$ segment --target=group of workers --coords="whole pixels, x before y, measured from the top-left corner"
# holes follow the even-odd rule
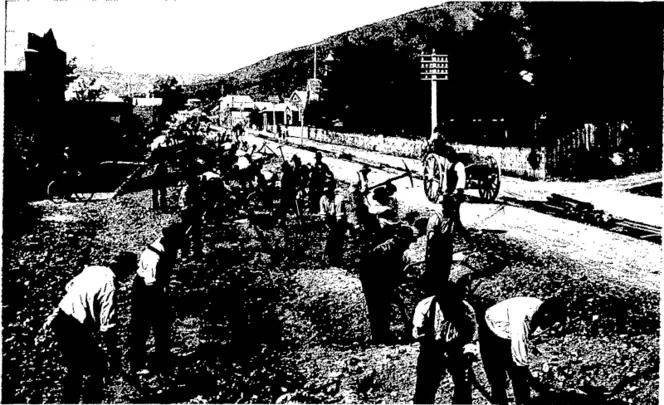
[[[429,296],[417,304],[412,319],[412,336],[420,343],[414,403],[433,403],[443,374],[449,371],[454,385],[453,403],[472,403],[472,364],[480,355],[490,385],[492,403],[507,404],[507,375],[511,379],[515,399],[518,404],[529,402],[528,344],[531,336],[564,323],[567,315],[565,303],[556,298],[544,300],[528,297],[509,298],[486,309],[473,307],[458,285],[449,280],[456,234],[469,239],[470,235],[459,220],[459,207],[464,198],[465,168],[437,129],[431,139],[431,151],[440,155],[444,162],[444,186],[435,211],[428,219],[412,215],[401,218],[395,197],[396,187],[389,182],[379,187],[372,187],[369,182],[370,166],[363,164],[350,188],[353,209],[348,211],[346,197],[328,166],[322,160],[322,153],[316,152],[314,165],[303,165],[297,154],[282,164],[279,217],[285,219],[290,213],[300,216],[305,212],[321,216],[327,228],[325,256],[330,266],[343,267],[343,245],[350,235],[359,245],[361,255],[360,278],[366,301],[372,344],[389,344],[395,342],[391,330],[393,303],[406,313],[398,293],[405,267],[404,252],[420,237],[426,237],[424,271],[421,277]],[[83,377],[87,375],[85,402],[98,403],[102,401],[106,359],[94,336],[100,331],[105,338],[112,373],[124,375],[130,382],[138,383],[140,375],[151,373],[146,367],[148,337],[153,329],[156,362],[153,368],[167,378],[172,371],[170,338],[174,315],[168,299],[170,280],[180,249],[184,258],[192,245],[194,254],[202,254],[201,176],[195,176],[183,191],[180,201],[182,212],[181,221],[162,229],[162,236],[146,247],[139,257],[125,251],[104,266],[87,266],[66,287],[66,293],[45,326],[50,326],[62,352],[67,374],[64,384],[63,402],[73,403],[81,400]],[[129,371],[123,371],[119,347],[116,296],[119,283],[132,273],[136,274],[132,286],[128,346]],[[155,207],[164,207],[165,202],[159,194],[154,200]]]

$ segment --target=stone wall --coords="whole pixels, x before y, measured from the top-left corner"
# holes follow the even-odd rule
[[[424,140],[414,140],[397,137],[369,136],[358,134],[347,134],[313,128],[289,127],[288,132],[289,136],[296,137],[301,137],[322,142],[368,150],[403,157],[419,159],[425,144]],[[546,153],[545,148],[534,149],[527,147],[502,147],[455,144],[455,148],[460,152],[477,154],[483,156],[491,155],[497,160],[501,168],[502,173],[522,177],[534,179],[545,179],[547,175],[546,170]]]

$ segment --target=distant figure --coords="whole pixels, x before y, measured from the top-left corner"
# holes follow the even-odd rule
[[[168,170],[167,166],[165,162],[158,162],[155,166],[153,174],[152,207],[155,210],[165,211],[168,209],[167,204],[167,190],[166,186],[167,182]]]
[[[182,190],[178,201],[181,211],[181,220],[184,227],[188,232],[189,240],[183,248],[183,256],[190,256],[195,257],[202,254],[203,246],[203,223],[204,207],[202,181],[199,176],[192,176]]]
[[[104,395],[104,376],[124,374],[122,366],[122,351],[118,335],[117,302],[117,293],[120,282],[130,275],[136,264],[136,255],[126,252],[116,256],[107,267],[101,266],[87,266],[66,285],[66,293],[60,302],[56,311],[47,321],[44,327],[49,327],[53,331],[58,346],[62,354],[62,359],[67,371],[63,383],[62,403],[78,403],[82,399],[84,403],[101,403]],[[107,349],[108,357],[102,352],[95,335],[99,331]],[[85,392],[83,388],[84,375],[88,377],[85,383]]]
[[[427,148],[426,148],[429,152],[437,154],[443,156],[445,148],[448,144],[446,136],[443,133],[443,128],[441,124],[433,129],[432,134],[427,143]]]
[[[328,235],[325,250],[326,255],[329,266],[340,267],[343,265],[343,248],[344,238],[347,228],[347,222],[345,205],[345,201],[341,193],[341,189],[335,189],[333,183],[328,183],[324,188],[323,196],[320,199],[320,214],[323,216],[328,229]]]
[[[376,236],[380,231],[380,225],[378,219],[374,214],[370,213],[370,209],[371,205],[368,198],[369,194],[368,174],[371,172],[371,167],[364,164],[357,174],[357,179],[353,184],[351,190],[353,200],[355,208],[354,215],[355,218],[353,222],[357,236],[357,240],[361,250],[367,249],[374,246],[373,242]]]
[[[322,154],[318,151],[315,155],[315,163],[311,169],[311,173],[309,179],[308,190],[309,196],[310,212],[316,212],[321,198],[323,194],[323,189],[329,181],[334,181],[334,176],[328,166],[322,162]],[[335,185],[331,186],[335,188]]]

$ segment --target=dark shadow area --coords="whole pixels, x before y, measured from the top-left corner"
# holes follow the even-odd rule
[[[662,198],[662,182],[656,182],[658,183],[651,184],[646,186],[638,187],[627,190],[628,192],[639,195],[644,196]]]

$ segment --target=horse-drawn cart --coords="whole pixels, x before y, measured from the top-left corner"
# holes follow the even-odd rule
[[[495,200],[499,194],[500,184],[500,167],[494,156],[484,156],[468,153],[459,153],[458,156],[460,161],[465,165],[466,171],[466,189],[477,189],[481,200],[485,202],[491,202]],[[425,156],[423,167],[424,188],[428,201],[435,202],[439,195],[443,193],[445,158],[435,153],[430,153]]]

